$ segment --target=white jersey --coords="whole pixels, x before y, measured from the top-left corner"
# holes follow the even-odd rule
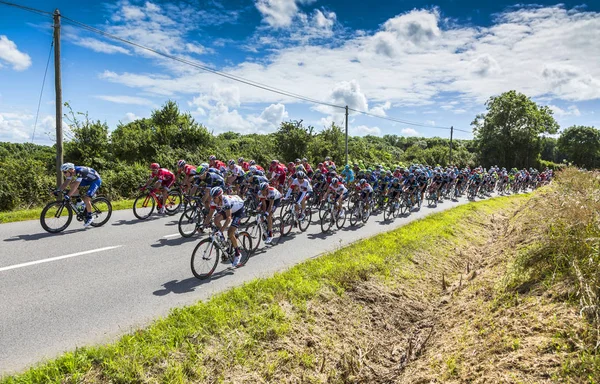
[[[306,177],[301,184],[299,181],[299,179],[294,179],[294,180],[291,185],[291,187],[295,187],[294,186],[299,187],[299,190],[302,192],[312,192],[312,186]]]
[[[243,176],[244,174],[244,172],[241,166],[237,165],[235,165],[234,164],[233,169],[229,168],[228,171],[233,175],[237,177]]]
[[[268,191],[266,196],[261,193],[260,192],[259,197],[261,200],[270,199],[277,200],[281,198],[283,196],[282,195],[276,188],[272,187],[268,187]]]
[[[338,195],[340,195],[344,194],[348,191],[344,184],[340,183],[337,187],[334,187],[333,184],[330,184],[328,189]]]
[[[231,212],[234,213],[242,209],[244,205],[244,200],[240,197],[236,195],[223,195],[222,203],[219,207],[214,200],[211,203],[210,207],[219,211],[223,211],[231,209]]]

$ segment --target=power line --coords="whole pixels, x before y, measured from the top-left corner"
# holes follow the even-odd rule
[[[54,41],[52,38],[51,42],[50,51],[48,57],[46,66],[42,83],[42,85],[39,99],[34,127],[32,135],[32,143],[34,142],[35,134],[36,129],[38,121],[40,108],[46,79],[48,69],[54,43]]]
[[[197,63],[168,54],[119,37],[62,15],[62,19],[83,29],[100,35],[138,48],[196,68],[235,81],[264,90],[300,100],[339,109],[345,109],[345,106],[338,105],[305,96],[257,82],[238,76],[222,72],[201,64]],[[446,127],[424,124],[401,119],[378,115],[365,111],[358,110],[353,108],[348,108],[348,110],[365,115],[403,124],[436,129],[450,130],[450,127]],[[19,8],[40,14],[48,15],[52,15],[52,13],[0,0],[0,4],[3,4]],[[467,131],[456,129],[458,131],[470,133]]]
[[[1,0],[0,0],[0,4],[2,4],[13,7],[25,10],[34,13],[41,15],[47,15],[52,16],[52,13],[50,12],[45,11],[25,6],[5,1]]]

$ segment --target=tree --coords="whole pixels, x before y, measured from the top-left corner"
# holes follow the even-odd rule
[[[598,158],[600,150],[600,131],[592,127],[582,126],[572,126],[562,132],[557,142],[559,150],[566,155],[568,160],[581,167],[595,168],[598,163]]]
[[[526,96],[513,90],[490,98],[486,103],[487,113],[478,115],[471,124],[474,128],[474,140],[480,156],[479,160],[486,166],[498,164],[508,167],[531,167],[541,152],[541,134],[553,134],[557,132],[558,126],[552,115],[552,111],[547,106],[539,106]]]
[[[284,157],[279,161],[292,161],[297,158],[301,158],[305,156],[312,137],[308,129],[302,126],[301,122],[282,122],[278,130],[275,134],[275,138],[280,154]]]
[[[74,113],[69,104],[65,103],[70,113],[65,114],[65,118],[73,135],[72,140],[66,143],[65,147],[66,159],[72,162],[91,167],[97,170],[103,170],[108,159],[107,157],[109,150],[108,125],[99,121],[91,121],[86,113],[79,112]],[[76,116],[83,116],[82,121]]]

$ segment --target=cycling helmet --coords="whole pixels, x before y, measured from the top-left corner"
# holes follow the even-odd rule
[[[197,168],[196,173],[196,174],[201,176],[207,172],[207,168],[202,166],[201,166]]]
[[[325,161],[330,161],[331,159],[328,155],[325,159]]]
[[[249,165],[255,165],[256,164],[255,160],[250,160]]]
[[[398,178],[394,178],[392,181],[393,184],[398,184],[399,183],[399,179]]]
[[[359,183],[361,186],[366,184],[367,183],[366,179],[361,179]]]
[[[271,165],[274,165],[279,163],[279,161],[275,159],[271,161]]]
[[[232,159],[231,158],[228,162],[229,167],[230,166],[235,165],[235,161]]]
[[[336,186],[340,183],[340,180],[336,178],[332,178],[331,180],[331,184],[333,185],[337,185]]]
[[[257,167],[253,165],[254,166],[250,166],[249,169],[250,172],[255,172],[257,171]]]
[[[182,168],[186,165],[186,161],[184,160],[179,160],[177,163],[178,168]]]
[[[387,170],[386,173],[386,175],[390,176],[392,173],[390,170]]]
[[[210,157],[209,155],[209,160],[211,161],[216,160],[216,156],[215,155],[211,155]]]
[[[296,173],[297,178],[303,179],[303,177],[304,179],[306,175],[305,174],[303,171],[300,171]]]
[[[150,165],[150,169],[154,170],[158,170],[160,167],[161,166],[157,163],[153,163]]]
[[[210,165],[207,163],[203,163],[201,164],[200,165],[200,166],[205,168],[209,168]]]
[[[288,164],[286,165],[291,166],[295,166],[295,163],[293,162],[288,162]]]
[[[223,194],[223,190],[221,187],[215,186],[217,187],[213,187],[210,191],[210,196],[214,198],[222,195]]]
[[[70,170],[74,170],[75,168],[74,164],[72,163],[63,163],[61,167],[61,171],[64,172]]]
[[[264,190],[268,188],[269,187],[269,183],[267,182],[263,182],[259,184],[259,186],[260,190]]]
[[[307,158],[303,158],[302,161],[303,162],[308,162]]]
[[[295,163],[300,163],[301,161],[301,159],[297,158],[295,159]]]
[[[238,159],[238,163],[243,163],[244,162],[244,158],[243,157],[239,157]]]

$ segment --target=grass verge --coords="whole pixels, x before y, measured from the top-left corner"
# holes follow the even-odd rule
[[[488,232],[485,228],[490,216],[499,211],[513,210],[529,198],[523,195],[469,204],[427,217],[394,231],[379,235],[294,267],[269,279],[259,279],[216,296],[209,301],[173,311],[168,317],[157,321],[149,327],[124,336],[116,343],[105,346],[82,348],[17,375],[3,378],[1,383],[44,383],[97,382],[101,383],[184,382],[354,382],[367,375],[372,378],[383,378],[396,359],[410,360],[419,354],[419,341],[431,333],[432,308],[445,288],[445,282],[456,278],[471,261],[468,250],[486,245]],[[368,341],[386,329],[405,329],[405,334],[385,338],[410,345],[396,348],[394,359],[381,359],[377,369],[365,362],[375,354]],[[456,362],[448,361],[448,367],[457,366]],[[372,303],[384,303],[382,308]]]
[[[20,210],[5,212],[0,212],[0,224],[23,221],[32,220],[39,220],[43,207],[41,208],[37,208],[24,210]],[[125,200],[113,201],[111,203],[114,211],[115,210],[132,209],[133,204],[134,200],[133,199],[129,200]]]

